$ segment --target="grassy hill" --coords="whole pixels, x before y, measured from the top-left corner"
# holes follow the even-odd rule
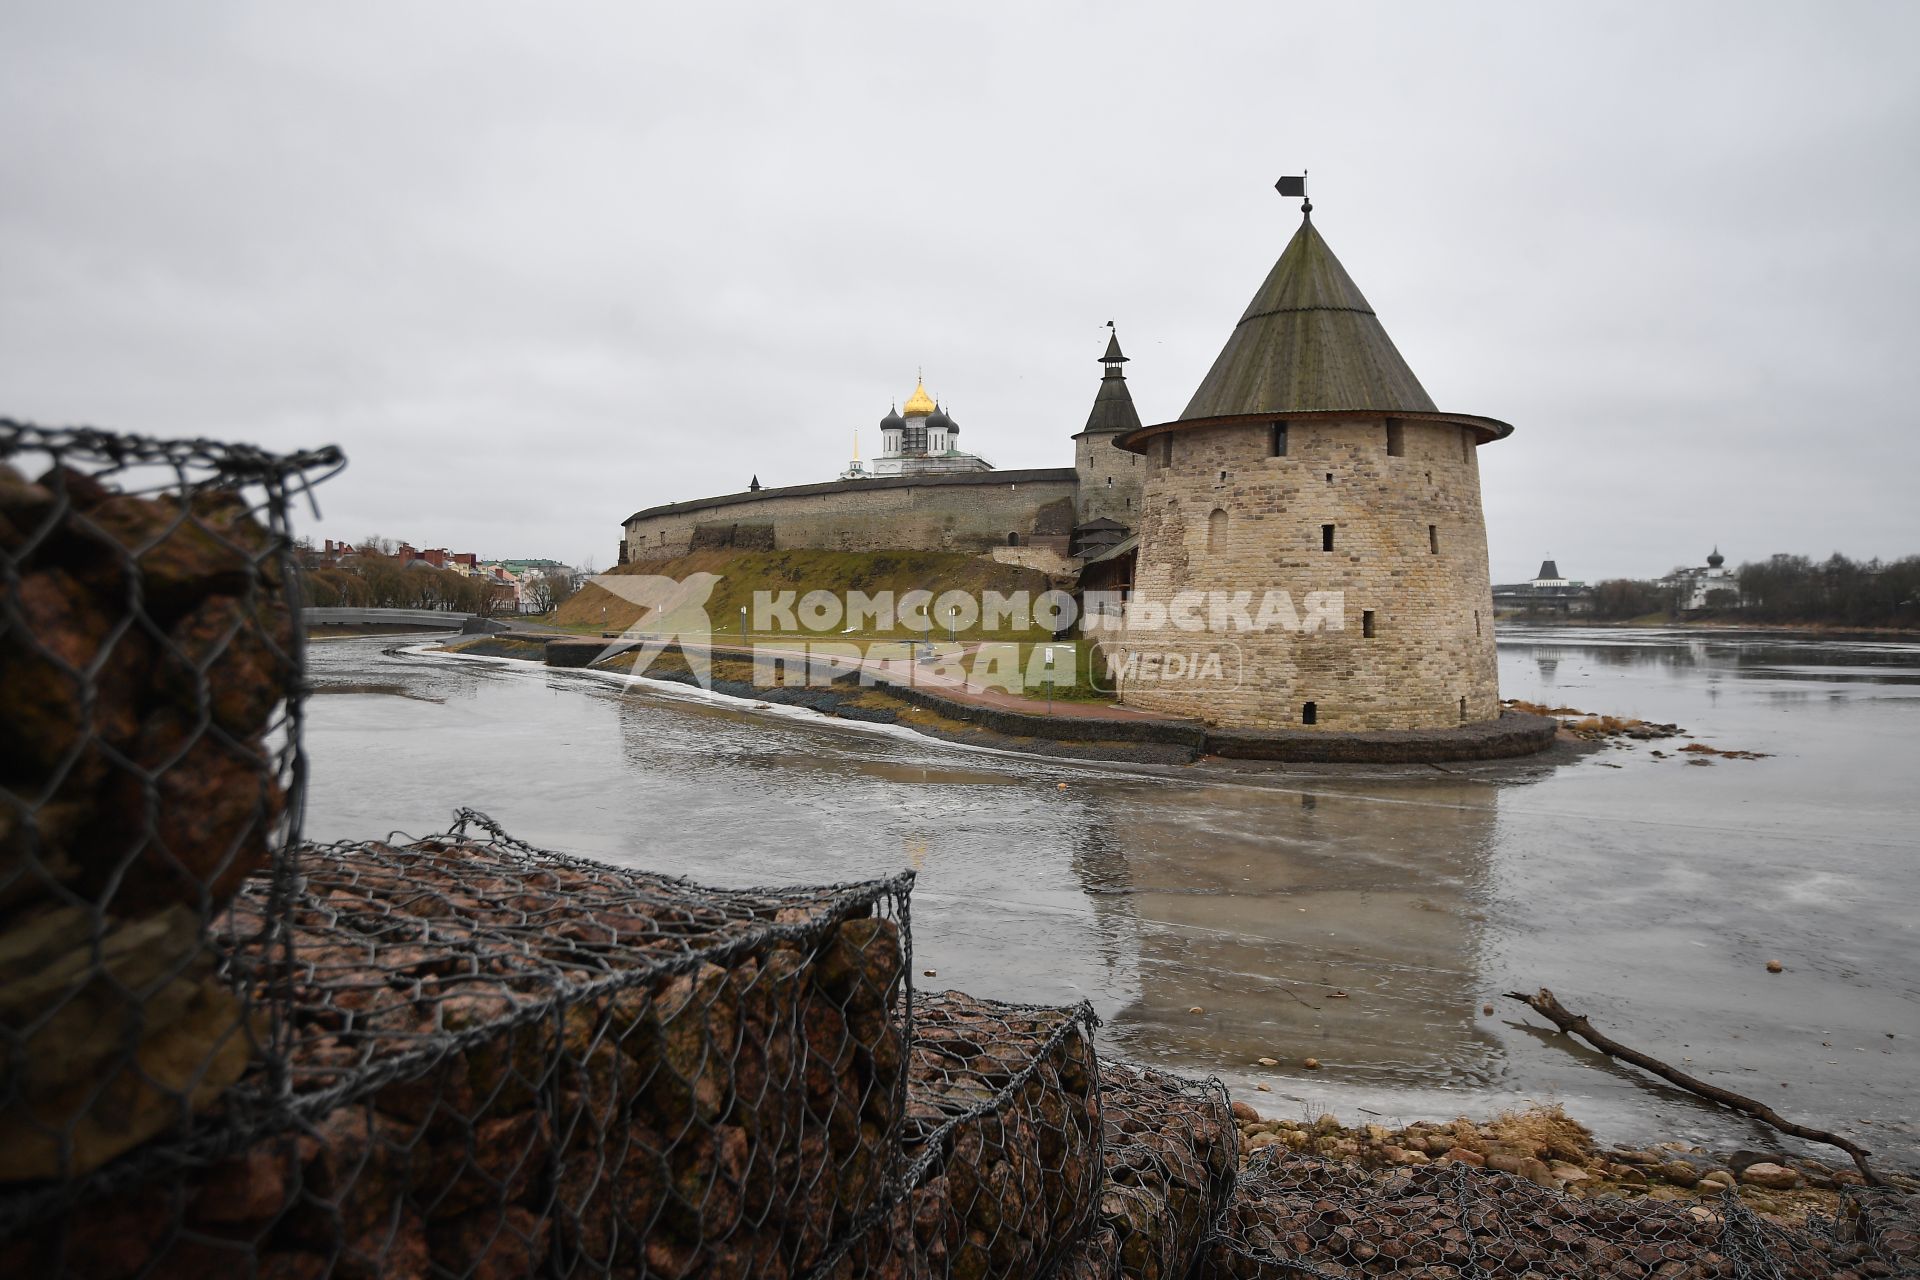
[[[718,627],[732,629],[742,606],[751,607],[755,592],[825,590],[842,599],[855,590],[871,595],[890,589],[897,598],[909,590],[962,591],[977,597],[991,589],[1009,596],[1022,589],[1035,599],[1050,586],[1045,573],[967,554],[917,551],[863,553],[801,550],[766,552],[700,551],[672,559],[631,563],[607,571],[612,574],[655,574],[679,579],[697,571],[721,575],[706,610]],[[625,628],[638,618],[641,608],[590,582],[559,608],[555,622],[564,627],[584,629]],[[1039,630],[981,632],[978,626],[959,630],[962,636],[985,634],[997,639],[1038,639]],[[862,630],[861,635],[914,635],[898,625],[889,631]],[[937,633],[945,636],[944,618]]]

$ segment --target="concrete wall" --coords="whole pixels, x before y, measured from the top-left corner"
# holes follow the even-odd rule
[[[1122,689],[1126,704],[1233,728],[1302,727],[1304,703],[1315,703],[1317,729],[1340,731],[1437,728],[1499,716],[1491,591],[1472,428],[1446,423],[1402,423],[1403,456],[1389,456],[1384,416],[1290,423],[1287,456],[1271,457],[1267,423],[1198,427],[1172,434],[1172,465],[1163,462],[1163,438],[1148,440],[1135,600],[1167,604],[1182,591],[1251,591],[1256,609],[1264,590],[1286,590],[1299,610],[1308,592],[1344,592],[1343,630],[1307,634],[1275,628],[1261,632],[1127,632],[1113,647],[1121,654],[1218,649],[1239,659],[1240,683],[1230,690],[1213,680],[1136,681]],[[1322,525],[1334,525],[1334,550],[1323,551]],[[1375,636],[1363,635],[1363,612],[1375,614]]]
[[[669,505],[638,512],[625,523],[628,560],[659,559],[683,554],[696,546],[738,545],[763,542],[770,527],[772,548],[863,551],[934,550],[980,553],[1010,545],[1009,534],[1024,544],[1035,538],[1065,538],[1074,521],[1075,472],[1063,468],[840,482],[791,487]]]
[[[1142,480],[1147,468],[1142,456],[1113,446],[1114,433],[1104,432],[1083,432],[1075,436],[1075,470],[1079,477],[1076,523],[1083,524],[1099,518],[1109,518],[1131,529],[1140,527]]]

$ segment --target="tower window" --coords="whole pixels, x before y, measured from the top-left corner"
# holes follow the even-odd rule
[[[1475,610],[1474,615],[1475,636],[1481,635],[1481,616],[1480,611]]]
[[[1223,470],[1218,473],[1218,479],[1219,483],[1226,483],[1228,476],[1228,471]]]
[[[1269,448],[1270,456],[1279,457],[1287,456],[1288,450],[1288,430],[1286,422],[1276,422],[1271,425],[1270,432]]]
[[[1471,463],[1472,457],[1473,439],[1471,429],[1463,428],[1461,432],[1461,456],[1463,463]]]
[[[1209,516],[1207,530],[1207,550],[1212,553],[1223,549],[1228,526],[1229,518],[1226,510],[1215,508]]]
[[[1322,549],[1329,552],[1334,549],[1335,525],[1331,524],[1321,525],[1322,539]]]
[[[1325,478],[1327,483],[1332,483],[1334,479],[1333,473],[1326,473]]]
[[[1405,448],[1404,425],[1400,420],[1389,418],[1386,422],[1386,449],[1388,456],[1397,457],[1404,456]]]
[[[1301,718],[1302,725],[1313,725],[1317,723],[1317,704],[1311,701],[1303,703]]]
[[[1439,543],[1437,529],[1437,525],[1428,525],[1430,554],[1439,555]]]
[[[1376,633],[1375,610],[1363,610],[1362,615],[1362,624],[1363,638],[1374,638]]]
[[[1170,467],[1173,459],[1173,441],[1171,435],[1164,435],[1162,439],[1161,462],[1162,467]]]
[[[1464,696],[1459,699],[1459,716],[1462,721],[1467,720],[1467,700]]]
[[[1113,478],[1109,475],[1106,479],[1106,487],[1111,488],[1113,484]]]

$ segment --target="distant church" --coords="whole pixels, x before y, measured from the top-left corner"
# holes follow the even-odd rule
[[[923,378],[900,410],[891,410],[880,422],[882,453],[873,461],[871,476],[921,475],[989,471],[993,467],[983,459],[959,450],[959,424],[926,392]],[[857,457],[843,478],[857,478],[862,474]]]

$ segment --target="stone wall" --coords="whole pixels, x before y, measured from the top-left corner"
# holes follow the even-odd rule
[[[1103,518],[1111,519],[1131,529],[1139,527],[1142,480],[1147,468],[1145,460],[1139,455],[1114,445],[1115,434],[1111,432],[1082,432],[1075,436],[1075,470],[1079,477],[1076,524]]]
[[[1168,605],[1178,592],[1251,592],[1256,611],[1263,592],[1285,590],[1304,618],[1309,592],[1343,592],[1342,630],[1128,631],[1114,647],[1122,655],[1219,650],[1227,678],[1136,679],[1122,689],[1126,704],[1239,729],[1303,726],[1305,704],[1314,703],[1314,728],[1338,731],[1437,728],[1499,716],[1492,601],[1472,426],[1440,421],[1396,421],[1397,457],[1389,454],[1388,420],[1378,414],[1291,422],[1285,456],[1271,456],[1271,425],[1261,422],[1198,426],[1146,441],[1141,550],[1133,600]],[[1332,526],[1332,550],[1324,549],[1325,526]]]
[[[886,478],[794,486],[664,505],[639,512],[625,521],[625,551],[627,560],[659,560],[705,546],[745,545],[736,530],[750,530],[756,548],[770,536],[772,550],[807,549],[858,551],[921,550],[974,552],[1068,534],[1073,523],[1076,473],[1066,467],[904,478]]]

